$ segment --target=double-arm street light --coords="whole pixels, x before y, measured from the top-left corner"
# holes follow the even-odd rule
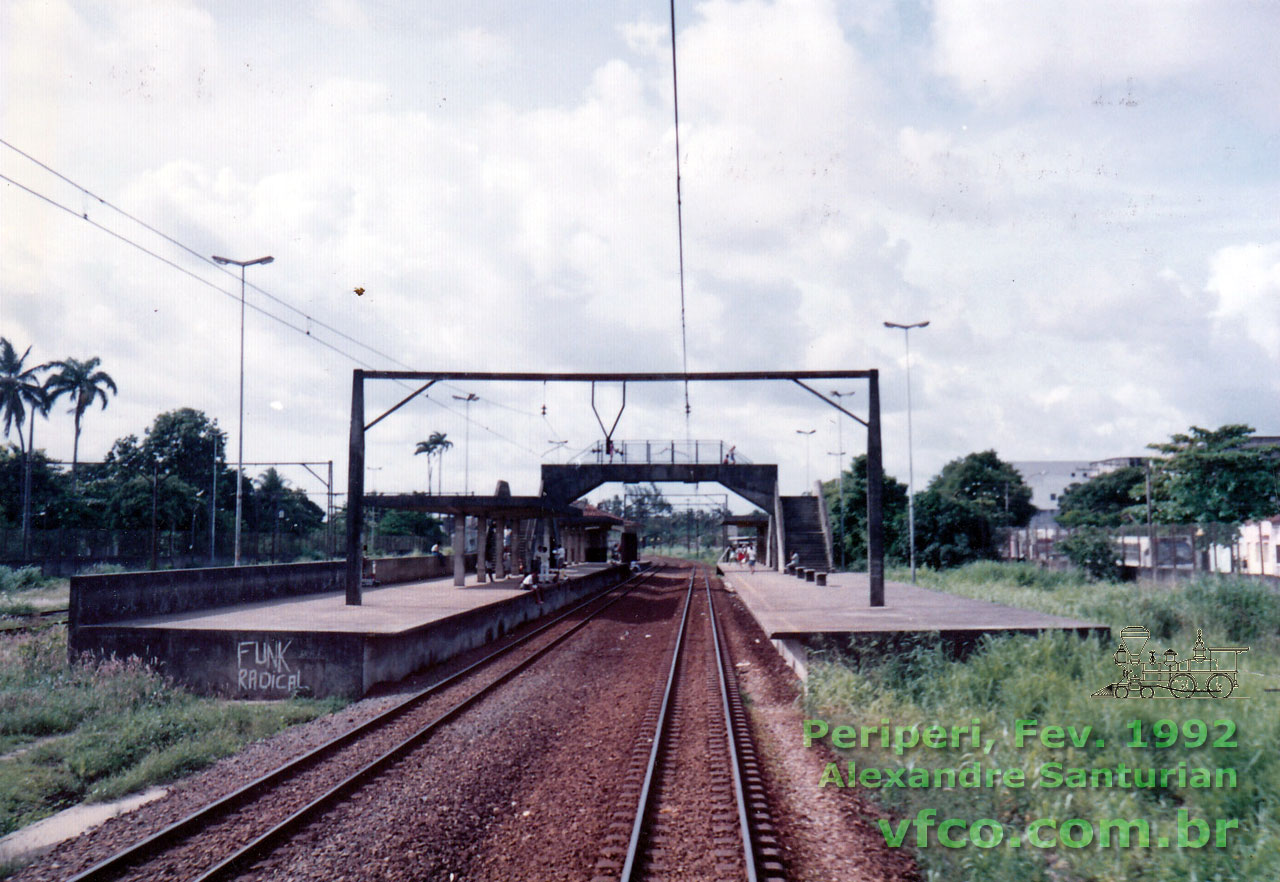
[[[836,454],[838,466],[837,475],[840,510],[839,532],[840,536],[840,558],[841,570],[845,565],[844,520],[845,516],[843,488],[843,458],[846,453],[843,447],[842,434],[842,415],[838,411],[835,418],[838,431],[838,441]],[[844,392],[832,390],[830,394],[837,400],[855,395],[854,391]]]
[[[908,430],[909,479],[908,498],[910,566],[912,584],[916,584],[916,566],[914,512],[914,492],[912,438],[910,361],[909,333],[911,329],[923,328],[929,325],[929,320],[910,324],[903,324],[885,321],[884,327],[903,330],[906,350],[907,402]]]
[[[809,450],[811,437],[816,431],[816,429],[808,430],[795,430],[797,434],[805,436],[806,464],[805,492],[809,492],[810,462]]]
[[[453,399],[465,402],[465,419],[466,423],[464,445],[465,445],[464,456],[464,495],[469,494],[469,438],[471,421],[469,416],[470,406],[472,402],[480,400],[474,393],[468,392],[466,396],[453,395]]]
[[[264,265],[273,262],[274,258],[270,256],[261,257],[253,260],[241,261],[213,255],[212,259],[220,265],[238,265],[241,270],[240,350],[239,387],[239,428],[235,520],[234,543],[234,565],[239,566],[241,562],[242,487],[243,479],[244,374],[244,329],[245,307],[245,267],[252,265]]]

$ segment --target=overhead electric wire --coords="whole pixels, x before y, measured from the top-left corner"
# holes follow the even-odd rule
[[[501,434],[487,426],[470,418],[448,406],[436,399],[432,399],[439,407],[447,412],[460,417],[466,421],[504,441],[525,451],[535,456],[540,456],[537,452],[522,444]],[[488,401],[487,399],[479,399],[481,400]]]
[[[220,272],[236,279],[236,274],[203,254],[94,192],[1,137],[0,144],[8,148],[72,187]],[[389,362],[411,370],[415,367],[326,323],[250,281],[246,286],[272,301],[296,313],[315,325]],[[128,239],[89,219],[86,213],[79,213],[6,177],[10,182],[121,239],[208,285],[212,284]],[[250,303],[249,307],[311,337],[308,331],[301,329]],[[372,365],[333,347],[328,346],[362,367],[373,369]],[[531,418],[533,415],[490,399],[491,404]],[[458,391],[466,391],[447,383],[441,385]]]
[[[673,100],[675,143],[678,236],[681,336],[683,373],[688,374],[684,264],[683,251],[682,197],[681,188],[677,67],[676,58],[676,30],[674,0],[670,0]],[[690,435],[689,422],[690,412],[688,379],[684,384],[686,435]]]
[[[210,266],[233,278],[237,278],[236,273],[214,262],[210,258],[102,197],[4,139],[0,137],[0,145],[7,147],[79,191]],[[412,370],[412,366],[398,360],[312,316],[305,311],[248,281],[247,286],[267,298],[300,315],[312,323],[329,331],[335,335],[394,363]],[[87,214],[68,209],[82,219],[88,220]],[[359,364],[368,366],[352,356],[347,356]]]
[[[194,280],[235,301],[241,299],[233,293],[219,287],[214,283],[198,275],[126,236],[91,219],[84,213],[79,212],[1,173],[0,179],[13,185],[33,196],[80,219],[94,227],[175,269]],[[374,366],[309,333],[304,329],[279,316],[264,309],[256,304],[246,303],[246,307],[289,328],[305,335],[338,354],[353,361],[363,367],[373,370]]]
[[[97,194],[1,137],[0,144],[8,148],[67,184],[211,267],[235,279],[235,274],[206,256]],[[233,300],[239,300],[235,295],[128,237],[91,219],[86,212],[80,212],[1,173],[0,178],[43,201],[68,213]],[[317,326],[384,359],[407,369],[414,367],[329,325],[283,299],[250,282],[247,286],[265,297],[305,318],[308,324]],[[246,307],[308,337],[323,346],[364,368],[374,370],[375,366],[312,334],[309,329],[301,327],[255,304],[246,302]],[[511,444],[532,453],[530,449],[476,422],[478,427]],[[530,418],[535,415],[487,398],[493,405]],[[445,383],[445,387],[460,391],[460,387]],[[462,417],[468,422],[475,422],[468,417]]]

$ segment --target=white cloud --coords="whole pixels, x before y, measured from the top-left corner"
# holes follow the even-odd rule
[[[1263,347],[1272,358],[1280,358],[1280,241],[1265,244],[1249,243],[1220,249],[1211,257],[1207,289],[1217,295],[1219,303],[1214,317],[1233,334],[1241,334]]]
[[[364,31],[370,27],[370,21],[361,4],[358,0],[320,0],[316,7],[316,14],[325,24],[339,29]]]
[[[1276,9],[1266,4],[1239,2],[1204,4],[1163,2],[1159,0],[1047,0],[1035,3],[1003,0],[941,0],[934,4],[933,51],[935,70],[976,101],[1003,104],[1030,102],[1134,106],[1150,97],[1149,90],[1169,82],[1205,77],[1230,77],[1241,103],[1254,104],[1248,93],[1254,88],[1269,90],[1278,66],[1270,41],[1278,19]],[[1210,80],[1210,89],[1220,89],[1224,82]]]
[[[931,31],[921,36],[906,7],[884,2],[854,10],[823,0],[711,0],[681,14],[679,40],[688,355],[693,369],[880,367],[889,470],[906,474],[903,340],[882,321],[933,321],[912,338],[917,481],[951,458],[988,446],[1021,458],[1091,458],[1133,452],[1194,422],[1280,423],[1271,380],[1280,351],[1274,170],[1269,95],[1275,71],[1263,6],[935,4]],[[405,12],[392,22],[355,4],[324,2],[308,20],[230,18],[192,6],[9,5],[4,28],[4,136],[201,252],[277,258],[248,279],[387,356],[378,356],[312,324],[312,340],[249,312],[247,409],[257,459],[295,448],[314,459],[342,456],[352,362],[315,343],[320,339],[384,367],[389,359],[427,369],[678,369],[681,361],[669,36],[664,18],[612,22],[585,36],[515,4],[504,15],[459,25]],[[184,255],[6,151],[0,169],[164,254],[234,296],[227,298],[15,190],[0,198],[0,253],[6,272],[0,334],[36,344],[42,359],[99,354],[123,393],[90,427],[84,443],[100,450],[166,408],[192,404],[235,427],[238,282]],[[693,389],[692,432],[728,438],[753,460],[782,457],[785,478],[798,487],[803,467],[793,428],[828,416],[803,390],[723,390]],[[481,390],[483,421],[515,446],[473,426],[473,485],[536,486],[536,456],[553,436],[528,389]],[[388,464],[379,485],[412,488],[426,470],[411,457],[412,440],[439,427],[460,440],[465,430],[446,393],[380,426],[370,453]],[[620,432],[683,436],[683,395],[678,389],[632,392]],[[579,60],[584,36],[616,50],[567,84],[522,66],[529,44]],[[556,434],[581,450],[599,431],[582,390],[552,401]],[[55,454],[70,445],[69,432],[40,428]],[[901,62],[931,49],[933,71]],[[383,408],[407,392],[397,386],[376,393]],[[861,451],[860,433],[848,424],[845,447]],[[461,483],[461,450],[446,467]]]

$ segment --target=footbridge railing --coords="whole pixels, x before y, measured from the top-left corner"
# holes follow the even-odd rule
[[[736,446],[722,440],[648,440],[600,441],[582,451],[573,458],[571,462],[604,464],[609,463],[652,464],[662,463],[693,464],[752,464],[750,460],[738,452]]]

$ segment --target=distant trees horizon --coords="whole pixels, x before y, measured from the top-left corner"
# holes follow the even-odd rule
[[[79,442],[84,414],[94,401],[101,400],[103,410],[109,402],[107,391],[117,395],[116,383],[105,371],[99,370],[100,358],[95,356],[83,361],[73,358],[26,366],[32,347],[28,346],[20,357],[10,339],[0,337],[0,410],[5,438],[16,426],[22,458],[21,521],[24,557],[29,546],[31,525],[32,464],[34,452],[34,431],[37,414],[46,418],[56,401],[65,395],[74,403],[69,412],[74,415],[72,489],[75,489]],[[27,440],[23,444],[22,431],[23,422],[27,422]]]

